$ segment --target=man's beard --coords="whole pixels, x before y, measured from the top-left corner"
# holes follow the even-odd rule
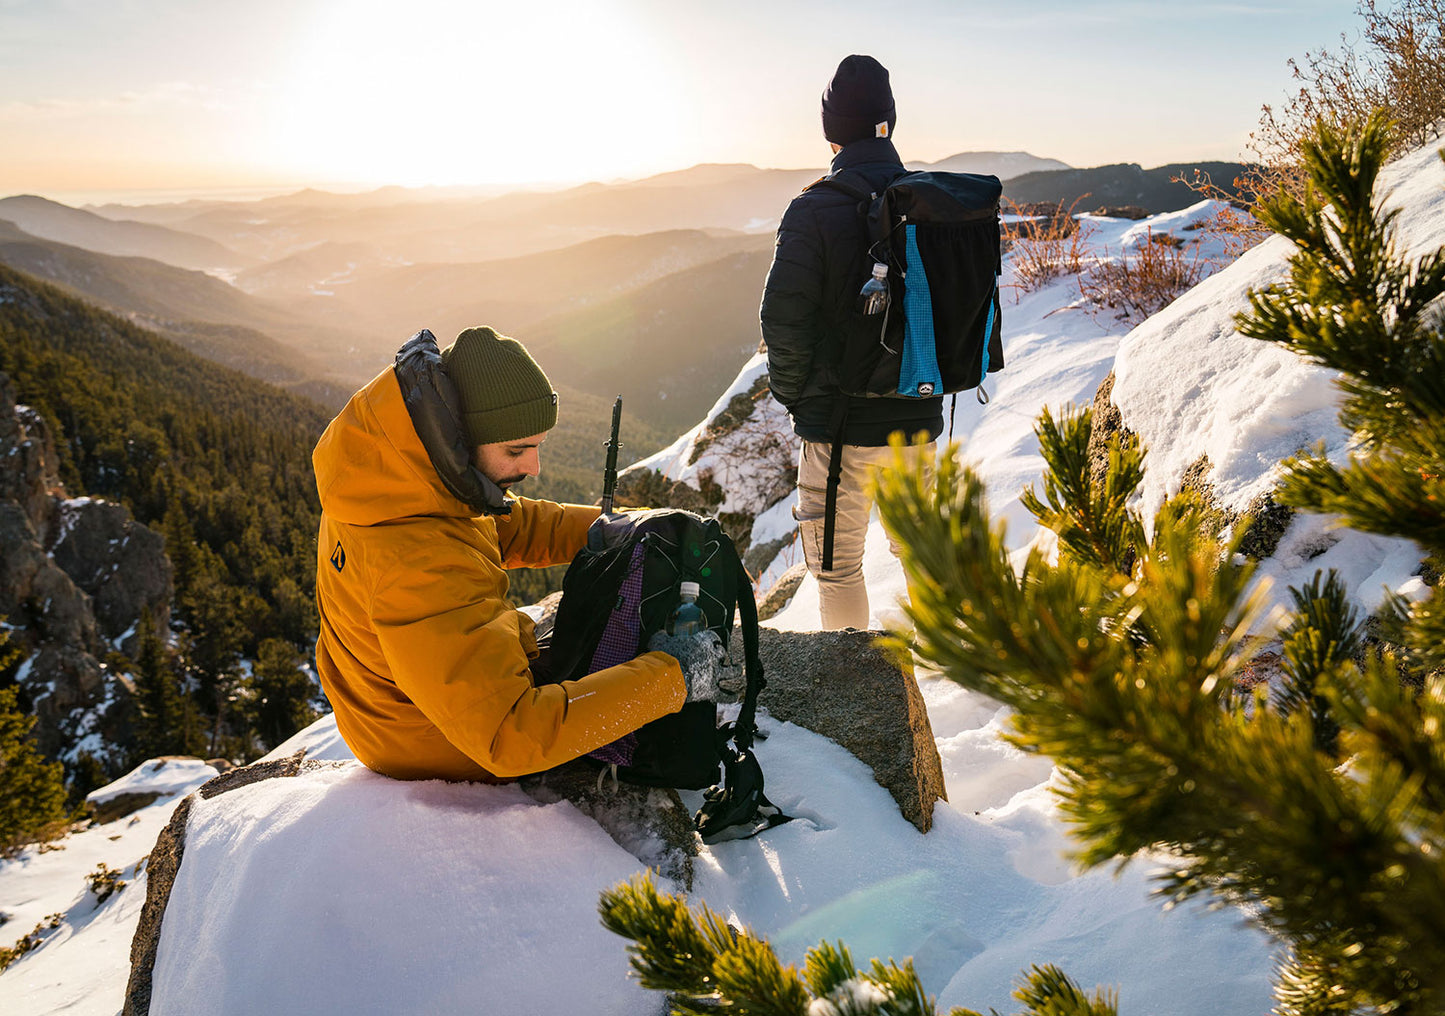
[[[500,488],[504,490],[509,490],[522,484],[527,477],[523,474],[515,477],[501,479],[497,481]]]

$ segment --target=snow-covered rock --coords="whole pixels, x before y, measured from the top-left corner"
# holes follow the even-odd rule
[[[1341,398],[1333,371],[1308,362],[1279,345],[1246,338],[1235,331],[1234,317],[1248,308],[1248,292],[1284,280],[1293,245],[1280,236],[1260,244],[1130,332],[1119,344],[1112,397],[1126,427],[1138,434],[1147,452],[1142,508],[1148,518],[1177,490],[1190,466],[1206,455],[1214,494],[1227,510],[1238,511],[1276,485],[1280,460],[1321,444],[1332,461],[1344,462],[1352,439],[1337,421]],[[1412,542],[1338,529],[1319,517],[1297,516],[1275,555],[1260,570],[1273,580],[1276,599],[1284,599],[1286,585],[1302,585],[1317,568],[1340,568],[1356,602],[1368,610],[1380,605],[1386,589],[1401,590],[1417,569],[1422,555]],[[1445,165],[1432,147],[1407,155],[1387,168],[1380,181],[1387,207],[1399,209],[1400,248],[1416,257],[1445,245]]]

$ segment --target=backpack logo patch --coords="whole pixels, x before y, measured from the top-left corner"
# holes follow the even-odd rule
[[[889,128],[887,121],[886,120],[875,125],[875,136],[879,138],[888,138]]]
[[[339,572],[343,570],[346,560],[346,556],[343,548],[339,540],[329,560],[332,566]]]

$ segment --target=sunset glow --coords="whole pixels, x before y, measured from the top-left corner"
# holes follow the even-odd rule
[[[821,168],[829,159],[818,121],[818,97],[842,55],[871,52],[890,68],[899,109],[898,142],[906,158],[932,161],[965,151],[1023,151],[1080,166],[1239,158],[1264,102],[1278,102],[1289,87],[1287,60],[1335,43],[1355,16],[1355,0],[1277,0],[1263,7],[1219,0],[1177,6],[1126,0],[1023,0],[1007,8],[965,0],[907,0],[888,9],[882,32],[878,6],[862,1],[735,0],[726,5],[644,0],[470,0],[417,0],[401,5],[372,0],[254,0],[244,5],[168,0],[0,0],[0,192],[69,195],[106,189],[351,188],[388,184],[510,185],[614,180],[722,161],[791,168]]]
[[[394,4],[370,0],[362,4],[338,2],[321,12],[295,47],[289,81],[277,94],[277,127],[269,142],[271,161],[292,166],[299,175],[325,179],[358,179],[405,184],[468,183],[504,178],[544,182],[579,178],[599,166],[612,175],[639,174],[679,165],[686,157],[688,117],[677,92],[669,87],[677,55],[666,52],[642,21],[619,5],[571,0],[547,6],[457,3],[446,0],[414,0],[400,19]]]

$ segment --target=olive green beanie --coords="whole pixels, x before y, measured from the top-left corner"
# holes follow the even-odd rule
[[[461,332],[453,344],[441,351],[442,364],[458,389],[463,427],[469,444],[473,446],[514,440],[546,432],[555,426],[557,418],[557,396],[544,373],[519,341],[500,335],[491,327],[472,327]]]

